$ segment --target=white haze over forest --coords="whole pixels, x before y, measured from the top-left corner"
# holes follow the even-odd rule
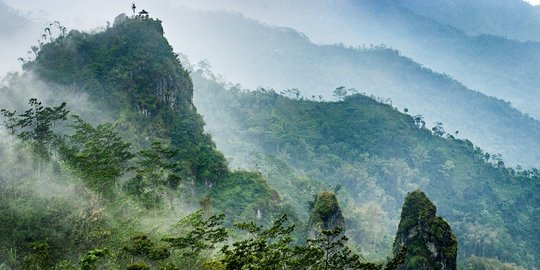
[[[473,90],[511,102],[512,106],[540,120],[540,107],[534,105],[540,100],[540,8],[520,0],[451,0],[408,0],[398,1],[352,0],[274,0],[270,1],[258,0],[141,0],[135,1],[139,10],[144,8],[149,11],[150,15],[163,20],[166,35],[175,50],[185,54],[193,64],[207,58],[215,73],[222,74],[227,81],[237,82],[251,89],[261,86],[275,88],[279,90],[298,87],[305,96],[321,95],[330,100],[333,87],[343,84],[348,87],[361,87],[337,81],[304,89],[305,84],[285,81],[279,82],[274,73],[259,71],[248,64],[265,59],[247,55],[234,47],[222,48],[220,38],[226,43],[235,35],[234,30],[217,29],[213,32],[202,27],[194,27],[188,19],[196,17],[194,10],[225,10],[238,13],[261,22],[266,26],[290,27],[300,32],[279,28],[284,32],[290,31],[291,39],[304,35],[306,43],[325,44],[343,44],[347,46],[358,47],[384,44],[421,65],[441,74],[446,74],[469,89]],[[0,0],[0,6],[5,14],[0,19],[0,36],[2,40],[0,54],[4,60],[0,66],[0,74],[20,70],[20,63],[17,58],[26,56],[30,46],[35,45],[49,22],[57,20],[69,29],[92,31],[102,29],[120,13],[130,14],[132,1]],[[489,130],[477,133],[471,124],[460,126],[448,120],[450,130],[460,129],[461,134],[491,152],[501,153],[507,157],[520,155],[522,150],[515,147],[504,147],[508,143],[500,141],[499,145],[493,145],[493,141],[498,141],[497,136],[486,136]],[[424,112],[422,107],[400,103],[399,96],[375,92],[376,88],[359,90],[378,96],[391,97],[397,106],[414,108],[414,113],[424,114],[431,122],[440,120],[453,111],[442,111],[431,114]],[[526,159],[512,158],[510,164],[535,165],[540,164],[540,157],[531,152]],[[247,47],[253,47],[247,41],[251,37],[244,37]],[[539,124],[532,119],[530,126]],[[523,140],[515,139],[517,145]],[[257,44],[257,38],[250,41]],[[244,67],[237,63],[247,63]],[[269,65],[263,62],[254,64]],[[294,74],[288,70],[282,72]],[[216,37],[216,32],[223,33]]]

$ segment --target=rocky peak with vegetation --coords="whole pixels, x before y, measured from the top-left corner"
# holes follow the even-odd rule
[[[436,215],[436,208],[423,191],[417,190],[408,194],[405,200],[402,210],[401,219],[394,244],[394,254],[397,256],[404,246],[406,250],[405,263],[397,269],[431,269],[456,270],[457,248],[457,240],[448,223],[442,218]]]
[[[71,91],[88,95],[93,103],[101,110],[111,112],[112,116],[118,123],[119,129],[131,142],[136,149],[149,146],[153,140],[158,140],[178,148],[182,166],[190,169],[184,169],[185,177],[199,184],[212,185],[228,175],[225,159],[216,149],[211,139],[203,130],[204,122],[192,104],[193,86],[188,71],[184,69],[170,45],[164,37],[161,21],[153,19],[143,20],[126,17],[103,31],[96,33],[84,33],[74,30],[66,34],[62,32],[52,42],[42,45],[35,60],[25,64],[25,69],[34,72],[41,80],[63,86],[61,91]]]
[[[344,232],[346,228],[345,219],[340,208],[336,195],[332,192],[328,191],[324,191],[319,193],[311,204],[311,214],[308,223],[308,237],[313,238],[323,230],[332,230],[339,228]]]

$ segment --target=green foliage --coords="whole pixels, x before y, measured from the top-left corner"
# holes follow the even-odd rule
[[[540,175],[536,169],[518,170],[501,166],[498,160],[466,140],[436,135],[424,126],[422,117],[403,114],[387,104],[378,102],[376,98],[360,95],[347,96],[343,102],[322,102],[290,99],[279,95],[271,89],[261,89],[249,92],[230,85],[226,86],[204,78],[197,72],[192,72],[199,95],[195,97],[197,102],[218,145],[237,167],[258,168],[283,198],[295,202],[305,202],[311,200],[318,187],[343,185],[338,198],[342,206],[352,244],[363,248],[364,253],[371,258],[382,258],[390,251],[402,202],[408,191],[421,188],[439,205],[439,212],[451,225],[461,244],[459,252],[462,259],[471,255],[497,257],[503,260],[533,266],[537,265],[537,238],[531,239],[528,235],[538,235],[540,231],[533,218],[539,214],[535,207],[540,201]],[[295,205],[297,210],[308,213],[309,209]]]
[[[394,258],[390,261],[388,262],[384,268],[386,270],[392,270],[399,269],[397,268],[405,263],[405,261],[407,248],[405,246],[403,247],[402,247],[398,254],[394,256]]]
[[[418,222],[424,222],[435,217],[436,212],[436,208],[423,192],[417,190],[408,194],[403,205],[400,224],[403,224],[399,227],[405,231],[409,231],[412,227],[418,224]]]
[[[337,227],[342,227],[340,228],[344,230],[345,222],[335,194],[332,192],[327,191],[323,191],[315,198],[310,216],[308,228],[312,228],[319,225],[321,230],[333,230]]]
[[[381,264],[364,261],[361,257],[350,250],[346,245],[347,237],[343,235],[341,227],[333,230],[324,230],[314,238],[308,240],[306,245],[300,246],[291,246],[292,239],[291,235],[295,226],[286,226],[287,217],[285,215],[274,221],[269,228],[265,229],[253,223],[241,223],[234,225],[248,234],[247,239],[235,241],[232,245],[225,245],[222,249],[224,256],[222,260],[225,269],[291,269],[308,270],[353,269],[378,270],[383,268]],[[395,269],[390,262],[386,269]]]
[[[81,259],[80,264],[81,266],[81,270],[93,270],[97,269],[99,260],[103,258],[109,254],[109,251],[106,249],[95,249],[88,251],[86,255]]]
[[[30,270],[37,269],[35,270],[42,269],[48,269],[51,265],[50,248],[47,243],[41,243],[32,243],[31,245],[32,253],[24,257],[23,267]]]
[[[51,148],[57,146],[60,140],[58,135],[54,133],[53,128],[55,122],[62,120],[66,120],[69,112],[65,108],[67,103],[63,103],[56,107],[45,107],[36,98],[32,98],[28,101],[31,108],[25,111],[24,113],[17,116],[15,111],[12,112],[5,109],[1,109],[0,113],[5,119],[5,125],[12,133],[16,133],[17,137],[24,141],[29,142],[38,156],[42,158],[49,158],[51,154]]]
[[[341,87],[337,87],[333,92],[333,96],[336,100],[341,101],[343,101],[347,95],[348,91],[347,90],[344,86],[339,86]]]
[[[127,270],[149,270],[151,269],[150,266],[147,265],[143,263],[135,263],[127,266]]]
[[[291,211],[280,204],[281,200],[279,194],[269,186],[264,179],[259,173],[243,171],[236,171],[231,173],[225,180],[212,187],[210,194],[211,201],[213,206],[220,211],[224,212],[229,219],[234,216],[236,220],[245,220],[249,221],[254,220],[268,221],[275,217]]]
[[[166,247],[157,245],[146,235],[138,235],[130,237],[130,241],[122,248],[132,256],[141,256],[145,258],[149,259],[153,261],[161,261],[166,259],[170,256],[170,252]]]
[[[147,208],[158,207],[162,205],[164,198],[172,198],[179,187],[181,180],[180,172],[181,167],[178,161],[174,160],[179,151],[166,146],[159,142],[153,142],[150,148],[141,150],[138,154],[139,158],[136,163],[136,175],[126,185],[127,192],[137,197]]]
[[[274,222],[272,226],[264,230],[253,223],[241,223],[235,224],[236,227],[247,232],[252,236],[247,239],[235,242],[232,246],[226,245],[220,250],[224,253],[223,263],[226,269],[280,269],[284,268],[288,265],[288,261],[292,254],[289,245],[292,240],[291,236],[294,226],[284,226],[287,219],[286,214]]]
[[[308,239],[306,247],[297,247],[296,252],[302,255],[300,257],[296,262],[299,267],[304,267],[308,265],[313,265],[313,267],[305,269],[380,269],[380,266],[376,268],[373,264],[363,264],[359,255],[353,253],[346,245],[348,238],[341,232],[343,232],[341,228],[338,227],[332,230],[323,230],[316,239]],[[365,268],[369,266],[374,268]]]
[[[498,260],[494,258],[485,258],[473,256],[468,260],[467,266],[463,269],[472,270],[524,270],[524,268],[512,263],[505,263]]]
[[[111,124],[101,124],[94,128],[93,126],[83,120],[79,117],[75,116],[75,122],[72,126],[74,134],[69,137],[69,145],[63,148],[63,152],[66,157],[67,162],[75,169],[76,173],[80,174],[86,182],[87,186],[97,192],[107,195],[111,195],[119,177],[127,170],[128,166],[127,162],[135,156],[130,151],[131,144],[123,141],[115,130],[115,126]]]
[[[180,236],[172,236],[163,238],[164,241],[170,244],[171,249],[182,251],[183,255],[187,257],[200,255],[202,251],[205,251],[213,248],[216,244],[224,241],[228,236],[227,230],[223,226],[223,221],[225,217],[223,214],[210,216],[209,218],[205,219],[202,211],[198,211],[181,220],[177,225],[178,230],[177,234]]]

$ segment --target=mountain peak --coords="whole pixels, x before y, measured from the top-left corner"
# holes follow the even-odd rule
[[[35,60],[27,64],[25,68],[34,70],[43,79],[57,83],[71,85],[79,89],[91,79],[100,87],[92,87],[91,96],[98,100],[108,96],[112,89],[119,90],[118,95],[123,95],[130,99],[130,105],[136,107],[139,112],[146,114],[157,114],[161,108],[166,107],[175,110],[192,107],[193,86],[188,73],[182,66],[172,48],[163,35],[163,29],[161,21],[150,18],[146,19],[130,18],[123,14],[117,17],[113,27],[108,27],[105,31],[93,34],[72,31],[65,35],[61,34],[50,43],[43,45]],[[114,108],[118,107],[116,103],[107,98],[106,102]]]

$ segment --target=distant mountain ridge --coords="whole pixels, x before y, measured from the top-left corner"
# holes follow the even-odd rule
[[[202,1],[208,5],[192,4],[196,6],[216,10],[222,8],[243,13],[246,16],[268,24],[290,27],[304,33],[316,43],[332,44],[343,43],[353,47],[372,44],[383,44],[399,51],[416,62],[437,72],[448,74],[471,89],[512,102],[516,108],[540,120],[540,111],[533,101],[537,99],[540,76],[540,45],[539,41],[522,42],[509,39],[509,35],[497,36],[491,31],[472,33],[437,18],[434,14],[439,6],[444,9],[453,2],[458,3],[455,7],[464,18],[475,19],[473,7],[478,9],[479,16],[483,14],[479,9],[484,6],[490,7],[497,12],[508,15],[510,20],[526,21],[528,17],[524,17],[508,12],[503,6],[515,4],[529,10],[530,6],[520,0],[488,1],[393,1],[389,0],[331,1],[326,0],[310,1],[301,0],[292,2],[282,0],[272,1],[271,5],[263,1],[253,1],[235,0],[225,4],[212,0]],[[497,20],[491,24],[496,25],[499,18],[503,23],[506,18],[489,14],[484,17]],[[459,20],[459,15],[451,14],[455,20]],[[513,32],[518,33],[522,29],[516,27]],[[428,6],[423,11],[420,4]]]
[[[500,0],[496,1],[482,0],[469,1],[465,0],[405,0],[400,2],[401,4],[417,14],[428,17],[436,21],[465,30],[468,34],[473,35],[489,34],[524,41],[540,41],[540,10],[539,6],[533,6],[525,1],[521,0]]]
[[[540,123],[522,114],[507,103],[471,90],[459,82],[444,74],[439,74],[425,68],[396,51],[383,47],[349,48],[333,45],[314,45],[303,35],[291,29],[281,28],[274,28],[234,14],[222,12],[204,12],[184,11],[180,17],[187,22],[175,32],[167,34],[174,40],[190,39],[195,44],[206,44],[202,46],[192,46],[187,42],[177,48],[189,55],[205,55],[209,60],[213,70],[224,75],[226,80],[242,83],[248,87],[271,87],[279,91],[292,88],[298,88],[302,97],[318,99],[320,94],[327,98],[331,98],[332,92],[337,86],[344,86],[381,97],[401,109],[407,108],[411,114],[423,114],[428,127],[432,127],[436,121],[442,122],[449,133],[459,132],[460,137],[468,138],[491,153],[501,153],[509,164],[520,164],[524,166],[534,166],[540,164],[540,156],[535,150],[540,144]]]

